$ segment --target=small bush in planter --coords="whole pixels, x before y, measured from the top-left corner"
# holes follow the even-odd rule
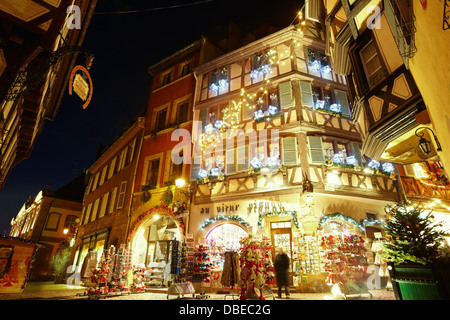
[[[382,256],[385,259],[395,265],[412,263],[426,265],[435,261],[441,258],[441,248],[443,241],[443,236],[445,233],[442,229],[442,224],[433,222],[434,217],[431,212],[427,214],[424,210],[408,206],[406,203],[387,207],[388,220],[386,222],[386,232],[392,238],[390,243],[385,244]]]

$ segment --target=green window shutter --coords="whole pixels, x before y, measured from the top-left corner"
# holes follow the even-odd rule
[[[321,164],[325,163],[325,161],[322,143],[322,137],[308,136],[308,142],[310,151],[311,159],[311,163],[314,164]]]
[[[238,172],[247,171],[249,166],[248,155],[248,145],[244,145],[246,146],[241,146],[237,148],[237,170]]]
[[[351,148],[355,157],[357,161],[361,166],[362,163],[362,155],[360,150],[359,143],[355,141],[351,141],[353,142],[350,142]]]
[[[283,137],[282,140],[282,146],[283,164],[286,165],[296,165],[298,164],[297,155],[297,144],[296,137]]]
[[[237,173],[236,172],[236,168],[235,153],[235,149],[231,149],[226,151],[226,174],[228,175]]]
[[[198,173],[201,168],[202,155],[199,156],[196,156],[192,158],[192,162],[190,168],[190,180],[192,181],[197,179],[198,177]]]
[[[280,100],[280,105],[281,109],[285,109],[289,108],[293,106],[293,101],[291,83],[290,81],[282,83],[279,84]]]
[[[346,92],[336,89],[334,91],[337,98],[338,105],[339,103],[341,107],[341,111],[343,115],[347,115],[349,116],[351,115],[349,105],[347,96]]]
[[[301,94],[301,100],[302,106],[305,106],[314,107],[314,103],[312,89],[311,82],[307,81],[299,81],[300,88]]]
[[[202,130],[206,125],[208,112],[207,108],[203,108],[205,109],[201,109],[199,113],[199,121],[203,122],[202,123]]]

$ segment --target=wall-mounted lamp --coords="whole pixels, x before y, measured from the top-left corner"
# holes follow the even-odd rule
[[[419,146],[422,152],[426,155],[428,155],[431,151],[431,145],[430,141],[429,141],[423,137],[425,133],[421,132],[420,134],[416,133],[421,129],[426,129],[430,130],[433,135],[434,138],[437,146],[437,151],[442,151],[441,146],[435,134],[434,133],[430,128],[426,127],[421,127],[416,130],[415,133],[416,136],[420,137],[419,142]]]

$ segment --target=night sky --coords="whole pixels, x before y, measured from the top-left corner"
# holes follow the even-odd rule
[[[82,109],[83,102],[75,95],[70,96],[67,89],[54,121],[47,121],[28,160],[23,161],[13,169],[0,193],[0,233],[9,233],[10,222],[30,196],[34,196],[50,183],[50,190],[56,190],[78,176],[92,165],[99,145],[109,145],[141,111],[147,107],[150,90],[151,78],[147,71],[148,67],[169,55],[197,40],[203,35],[215,35],[227,29],[228,20],[232,20],[249,27],[265,21],[285,28],[291,23],[302,6],[302,0],[166,0],[162,1],[122,0],[99,0],[88,30],[83,45],[96,56],[90,73],[94,88],[91,102],[86,109]],[[79,59],[79,64],[83,63],[82,54]]]

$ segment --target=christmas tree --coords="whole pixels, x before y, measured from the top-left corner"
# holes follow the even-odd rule
[[[386,232],[391,238],[391,242],[385,245],[382,257],[388,261],[395,264],[410,263],[417,263],[425,265],[437,259],[440,254],[440,246],[443,239],[444,232],[440,228],[442,224],[433,222],[434,217],[431,212],[427,213],[424,210],[409,206],[407,203],[402,203],[387,207],[388,219],[386,222]]]

